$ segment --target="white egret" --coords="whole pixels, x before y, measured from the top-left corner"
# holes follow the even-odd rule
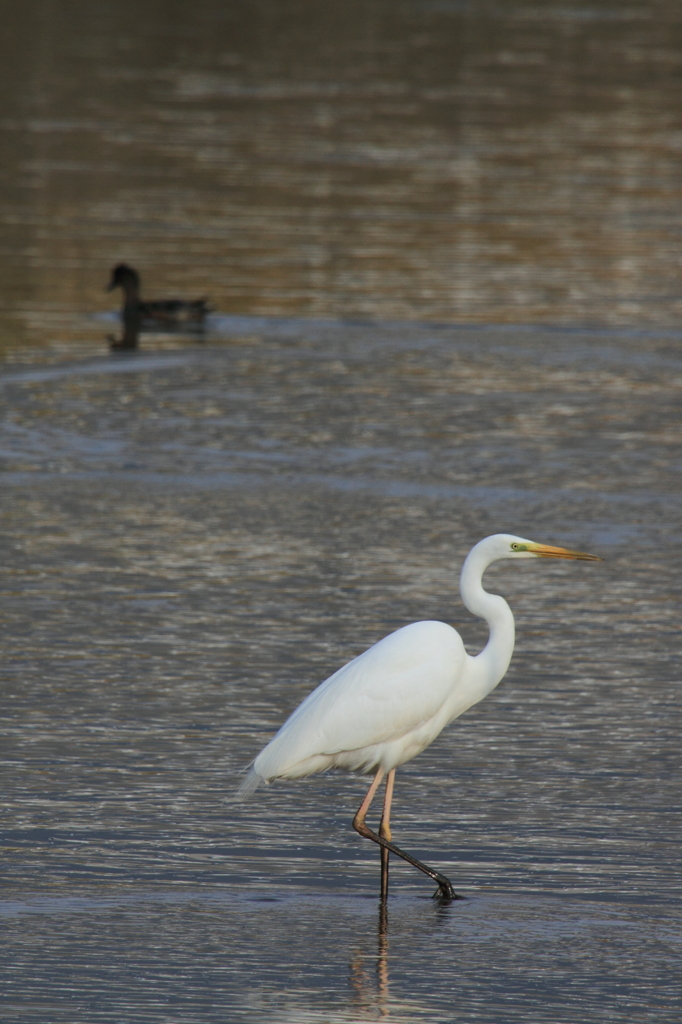
[[[482,574],[493,562],[504,559],[552,558],[595,561],[598,556],[537,543],[507,533],[487,537],[474,546],[463,564],[459,589],[467,610],[487,621],[490,631],[488,642],[477,656],[468,655],[458,631],[441,621],[414,622],[389,635],[334,673],[305,699],[256,758],[237,795],[244,799],[252,794],[260,783],[279,778],[298,778],[333,768],[376,774],[353,821],[354,829],[381,846],[381,896],[388,894],[388,853],[401,857],[431,877],[438,885],[437,895],[450,899],[457,898],[449,879],[400,849],[391,841],[390,812],[396,768],[420,753],[438,736],[444,727],[495,689],[507,671],[513,651],[515,634],[513,613],[504,599],[483,590]],[[378,835],[364,821],[373,798],[384,777],[386,781],[383,811]]]

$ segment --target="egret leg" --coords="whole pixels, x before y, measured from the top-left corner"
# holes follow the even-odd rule
[[[398,847],[389,840],[371,830],[365,822],[365,818],[375,794],[384,776],[384,770],[379,768],[365,797],[353,820],[353,826],[360,835],[371,840],[395,855],[400,857],[426,874],[438,885],[438,895],[446,899],[456,899],[461,898],[455,892],[450,882],[446,877],[432,869]]]
[[[390,826],[390,815],[395,775],[395,768],[387,774],[383,810],[379,830],[379,836],[390,842],[392,838]],[[380,846],[381,864],[381,901],[386,900],[388,893],[389,867],[389,850],[384,846]]]

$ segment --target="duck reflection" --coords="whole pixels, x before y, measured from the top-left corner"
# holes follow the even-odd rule
[[[107,339],[112,350],[137,350],[140,330],[140,319],[137,314],[124,311],[122,316],[123,322],[123,332],[120,338],[116,338],[112,335],[108,335]]]
[[[115,350],[131,350],[137,348],[140,333],[144,331],[176,331],[196,333],[203,332],[209,308],[206,299],[187,300],[179,299],[143,300],[140,295],[140,277],[135,269],[124,263],[119,263],[113,269],[106,290],[111,291],[120,287],[123,293],[123,304],[121,313],[123,324],[123,333],[120,339],[109,337],[111,348]]]

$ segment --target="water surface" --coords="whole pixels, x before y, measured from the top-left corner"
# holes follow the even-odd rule
[[[8,370],[2,380],[4,697],[5,1019],[50,1020],[485,1020],[676,1020],[679,1007],[679,590],[682,523],[676,414],[682,363],[665,338],[651,336],[644,359],[637,339],[624,334],[322,325],[304,330],[263,325],[254,340]],[[455,596],[457,571],[469,545],[498,529],[598,552],[605,563],[509,564],[490,569],[487,584],[507,596],[517,617],[518,647],[504,684],[399,773],[395,814],[397,840],[450,875],[466,900],[440,909],[420,875],[396,865],[386,929],[377,918],[378,858],[349,828],[364,782],[340,774],[273,786],[245,806],[231,800],[242,770],[285,716],[318,681],[387,632],[417,618],[438,618],[458,625],[473,651],[486,637]]]
[[[0,1018],[25,1024],[417,1021],[580,1024],[680,1021],[680,500],[679,13],[671,3],[258,3],[136,4],[134,21],[121,5],[31,2],[8,14],[0,43],[3,246],[0,250],[0,567],[3,883]],[[399,773],[394,815],[396,841],[448,874],[465,899],[443,908],[417,873],[396,864],[385,918],[378,907],[378,856],[349,827],[366,781],[336,774],[270,787],[245,806],[232,800],[243,769],[311,687],[392,629],[425,617],[454,623],[475,652],[487,631],[462,608],[455,585],[463,556],[481,536],[502,530],[603,555],[603,564],[509,564],[491,568],[486,585],[507,597],[517,618],[518,646],[505,682]],[[215,308],[203,339],[145,333],[137,353],[109,353],[106,336],[119,328],[103,286],[118,259],[138,265],[148,294],[208,295]]]
[[[147,294],[206,295],[222,313],[470,322],[680,326],[680,234],[682,13],[676,4],[646,0],[495,2],[484,0],[325,3],[201,0],[191,6],[140,0],[132,14],[119,5],[30,0],[8,12],[0,48],[0,124],[3,242],[0,252],[0,333],[2,347],[15,352],[18,342],[63,350],[65,344],[91,346],[94,338],[78,317],[101,309],[110,267],[122,259],[140,268]]]

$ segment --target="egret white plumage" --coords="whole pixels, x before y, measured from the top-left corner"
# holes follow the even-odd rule
[[[396,768],[423,751],[449,723],[489,694],[504,677],[511,659],[515,638],[514,617],[505,599],[482,589],[482,573],[494,562],[505,559],[552,558],[593,561],[601,560],[598,556],[537,543],[510,534],[496,534],[476,543],[463,564],[459,589],[467,610],[487,621],[491,633],[484,649],[476,657],[468,654],[456,629],[440,621],[419,621],[397,630],[339,669],[305,699],[256,758],[237,795],[244,799],[252,794],[261,782],[302,777],[332,768],[376,774],[353,822],[354,829],[381,846],[381,896],[388,895],[388,853],[401,857],[431,877],[439,886],[436,894],[448,899],[457,898],[449,879],[400,849],[391,841],[390,812]],[[383,779],[387,778],[383,810],[378,835],[364,821],[373,798]]]

